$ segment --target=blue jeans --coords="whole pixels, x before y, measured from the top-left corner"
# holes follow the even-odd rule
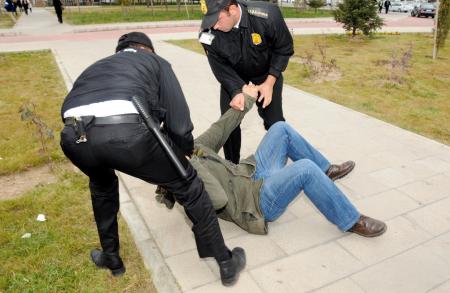
[[[284,212],[291,201],[303,190],[311,201],[329,221],[336,225],[341,231],[347,231],[358,221],[360,214],[341,191],[337,188],[333,181],[325,174],[330,165],[327,159],[312,146],[297,132],[285,122],[276,122],[268,131],[259,145],[255,155],[256,159],[256,171],[253,179],[264,179],[260,194],[260,207],[264,216],[267,221],[274,221]],[[288,157],[292,160],[292,164],[286,165]]]

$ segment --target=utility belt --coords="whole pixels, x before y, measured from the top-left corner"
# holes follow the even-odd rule
[[[68,117],[64,119],[64,124],[67,126],[71,126],[75,131],[77,138],[76,143],[83,143],[87,142],[86,130],[88,126],[97,125],[104,125],[127,124],[142,123],[143,121],[139,114],[119,114],[121,115],[116,115],[101,117],[90,116],[72,117]]]

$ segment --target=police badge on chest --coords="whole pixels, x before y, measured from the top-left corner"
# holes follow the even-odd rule
[[[252,42],[255,45],[260,45],[262,42],[262,38],[260,34],[256,33],[253,33],[251,34]]]

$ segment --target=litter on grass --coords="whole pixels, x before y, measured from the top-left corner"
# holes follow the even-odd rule
[[[40,214],[38,215],[36,220],[42,222],[46,221],[45,215],[44,214]]]

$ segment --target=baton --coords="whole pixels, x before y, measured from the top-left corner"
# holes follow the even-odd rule
[[[169,157],[170,160],[174,165],[180,175],[185,180],[188,176],[188,175],[185,169],[171,147],[161,133],[158,125],[156,124],[151,116],[145,108],[142,103],[142,99],[136,96],[132,96],[131,100],[138,112],[143,119],[148,129],[154,134],[161,146]]]

